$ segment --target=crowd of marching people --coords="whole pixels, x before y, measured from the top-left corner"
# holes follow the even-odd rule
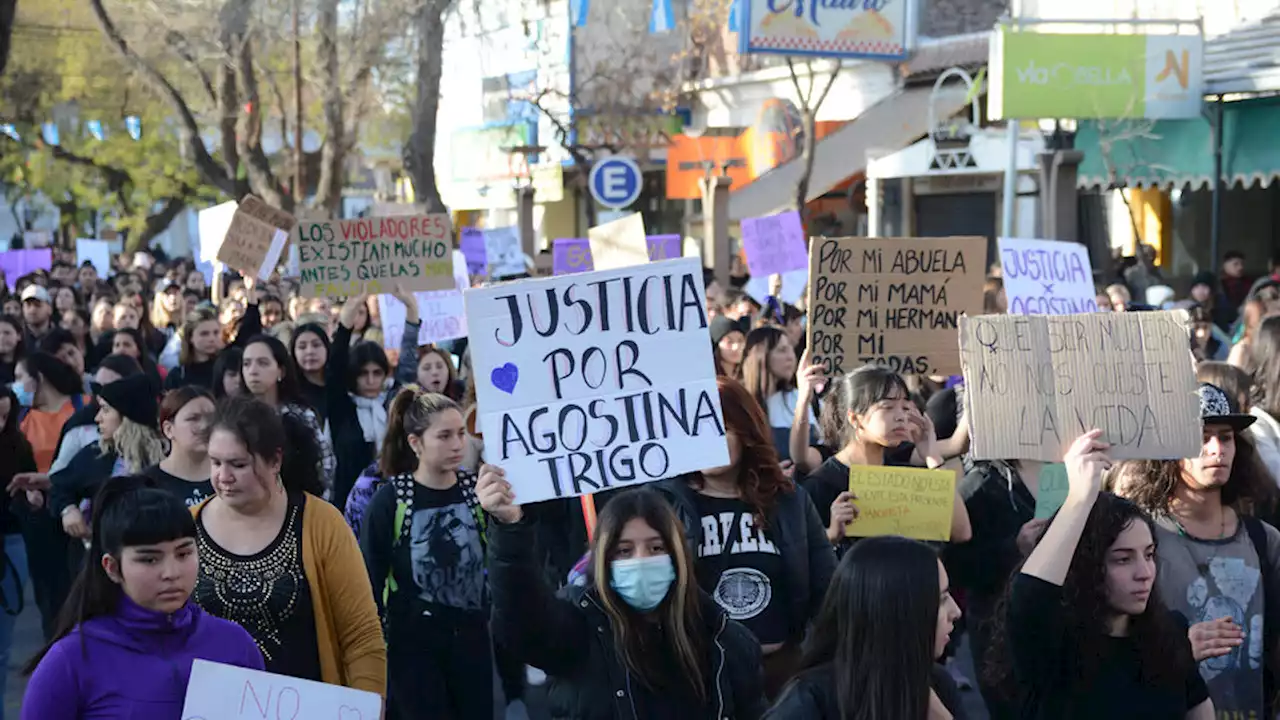
[[[1099,430],[1077,437],[1066,455],[1067,499],[1051,518],[1035,518],[1043,462],[971,459],[962,378],[905,376],[875,365],[830,378],[807,357],[805,309],[707,280],[709,327],[729,458],[726,465],[592,496],[598,516],[587,519],[576,498],[522,505],[504,471],[487,462],[466,338],[419,347],[420,310],[413,294],[395,289],[406,309],[401,347],[385,348],[377,298],[306,299],[288,278],[219,277],[219,289],[189,261],[144,253],[118,257],[109,278],[58,255],[52,269],[18,278],[0,304],[0,525],[5,530],[0,585],[0,657],[7,663],[28,587],[36,602],[46,646],[25,664],[24,720],[179,719],[193,660],[201,659],[378,693],[391,720],[488,719],[539,686],[550,718],[938,720],[966,717],[965,693],[979,693],[992,719],[1275,718],[1280,678],[1280,392],[1280,267],[1255,282],[1238,256],[1225,257],[1223,276],[1197,275],[1181,302],[1142,264],[1098,287],[1101,312],[1187,308],[1198,369],[1203,448],[1194,459],[1113,462]],[[861,513],[848,478],[853,466],[955,468],[958,477],[948,543],[846,535]],[[986,287],[986,313],[1007,310],[1000,279],[994,271]],[[978,677],[961,676],[953,659],[964,632]]]

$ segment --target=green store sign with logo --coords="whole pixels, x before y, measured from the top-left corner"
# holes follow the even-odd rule
[[[1083,119],[1124,118],[1170,119],[1199,117],[1203,98],[1203,38],[1199,35],[1083,34],[1051,34],[1000,26],[992,45],[990,64],[989,115],[994,119],[1078,118]]]

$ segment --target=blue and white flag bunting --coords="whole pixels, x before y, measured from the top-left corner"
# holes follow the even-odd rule
[[[0,124],[0,132],[9,137],[15,141],[21,141],[21,138],[14,125],[7,123],[3,124]]]
[[[569,7],[571,18],[571,23],[573,27],[586,27],[588,15],[589,14],[590,0],[570,0]]]
[[[669,32],[675,29],[675,18],[671,0],[653,0],[652,10],[649,30],[651,34],[657,34]]]
[[[57,146],[60,144],[59,129],[55,123],[47,122],[42,125],[42,136],[45,142],[50,145]]]
[[[741,6],[742,0],[733,0],[730,9],[728,23],[729,30],[735,32],[741,32],[742,15]]]
[[[129,134],[135,141],[140,139],[142,127],[141,126],[141,119],[136,116],[129,116],[125,118],[126,128]]]
[[[105,138],[104,128],[102,122],[98,120],[90,120],[86,122],[86,127],[90,135],[95,139],[102,142]]]

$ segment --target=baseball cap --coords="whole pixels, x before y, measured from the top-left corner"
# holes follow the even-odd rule
[[[27,286],[20,295],[23,302],[30,300],[36,300],[48,304],[51,300],[48,290],[42,286],[33,284]]]

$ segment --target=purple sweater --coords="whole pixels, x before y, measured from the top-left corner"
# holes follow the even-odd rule
[[[139,606],[122,595],[116,614],[94,618],[76,627],[68,636],[56,642],[32,675],[22,703],[21,720],[180,720],[194,658],[260,670],[264,669],[263,659],[252,637],[236,623],[206,614],[191,602],[169,616]]]

